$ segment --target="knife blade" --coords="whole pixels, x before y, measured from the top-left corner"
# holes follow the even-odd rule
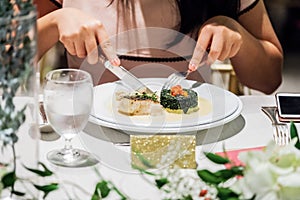
[[[126,85],[135,91],[142,93],[144,92],[148,94],[153,94],[154,92],[145,85],[135,76],[130,72],[127,70],[122,66],[115,66],[111,64],[109,60],[101,58],[102,63],[104,64],[105,68],[109,70],[114,74]]]

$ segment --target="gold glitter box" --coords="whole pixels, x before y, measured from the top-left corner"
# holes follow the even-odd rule
[[[164,167],[174,168],[195,169],[196,167],[195,155],[196,139],[194,135],[130,135],[131,151],[131,163],[133,168],[143,169],[154,168],[166,168]]]

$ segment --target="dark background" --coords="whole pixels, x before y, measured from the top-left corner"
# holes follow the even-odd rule
[[[300,52],[300,0],[265,0],[266,7],[275,30],[281,42],[283,48],[286,53]]]

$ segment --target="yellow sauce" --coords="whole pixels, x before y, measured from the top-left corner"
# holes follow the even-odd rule
[[[195,112],[193,112],[189,114],[182,114],[170,113],[165,110],[164,108],[163,113],[163,114],[159,116],[143,115],[129,116],[127,115],[134,124],[138,124],[140,123],[152,125],[153,124],[157,125],[158,124],[173,123],[177,124],[181,124],[187,122],[189,123],[194,121],[198,121],[198,119],[212,112],[212,103],[206,99],[200,97],[199,96],[198,101],[199,110]],[[124,114],[119,113],[122,115]]]

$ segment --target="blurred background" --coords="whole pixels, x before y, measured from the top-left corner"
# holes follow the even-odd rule
[[[280,40],[284,50],[285,56],[283,71],[283,82],[279,88],[278,88],[277,92],[300,92],[300,0],[265,0],[265,3],[275,30]]]

